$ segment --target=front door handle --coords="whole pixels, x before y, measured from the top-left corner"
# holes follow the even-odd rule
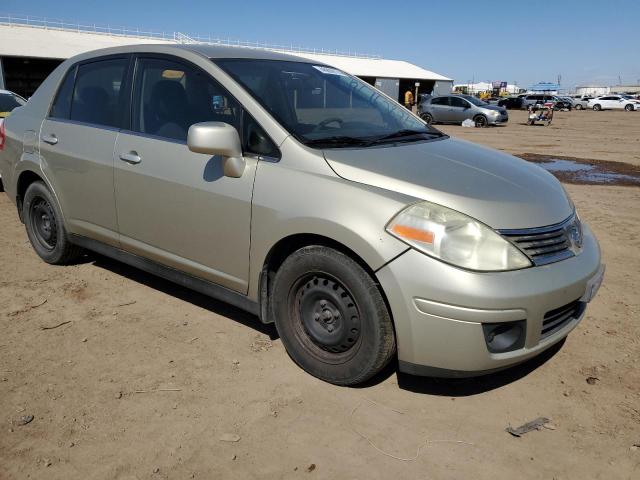
[[[141,161],[141,157],[134,151],[132,151],[128,153],[124,153],[120,154],[120,159],[128,163],[133,164],[139,164]]]
[[[53,145],[57,144],[59,140],[55,134],[49,134],[51,135],[46,135],[42,137],[42,141],[43,141],[48,144]]]

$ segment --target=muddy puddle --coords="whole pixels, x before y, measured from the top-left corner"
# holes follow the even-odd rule
[[[640,167],[625,163],[581,158],[526,153],[517,156],[528,161],[535,163],[552,173],[560,180],[567,183],[594,185],[594,184],[603,185],[640,186]]]

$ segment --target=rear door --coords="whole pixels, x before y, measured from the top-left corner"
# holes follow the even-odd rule
[[[605,109],[609,109],[616,108],[616,106],[613,101],[617,101],[615,97],[609,96],[605,96],[600,99],[599,103],[600,103],[602,108]]]
[[[60,86],[48,116],[43,122],[40,133],[40,152],[43,159],[43,168],[53,184],[61,206],[67,228],[71,232],[99,240],[117,246],[118,240],[113,181],[113,151],[116,138],[125,110],[126,100],[126,81],[130,58],[126,55],[97,58],[77,64],[68,71]]]
[[[258,160],[245,151],[246,169],[240,178],[224,177],[221,157],[191,152],[186,145],[188,127],[196,122],[217,121],[228,123],[240,130],[252,121],[239,104],[212,76],[190,63],[173,56],[139,55],[136,62],[130,124],[118,137],[115,148],[115,192],[121,245],[125,250],[246,294],[248,286],[251,204],[252,188]]]
[[[448,122],[451,117],[450,114],[450,109],[448,97],[436,97],[431,99],[431,106],[430,110],[433,116],[434,121],[441,122]]]

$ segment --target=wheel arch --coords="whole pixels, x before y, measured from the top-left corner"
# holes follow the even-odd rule
[[[263,261],[258,283],[258,295],[260,306],[260,317],[263,323],[273,323],[274,319],[269,304],[270,286],[278,269],[291,254],[299,249],[307,246],[316,245],[332,248],[346,255],[357,263],[373,280],[380,292],[384,300],[391,317],[392,313],[385,293],[372,267],[354,250],[340,241],[315,233],[295,233],[282,238],[271,247]]]
[[[30,169],[25,169],[18,174],[16,184],[15,197],[19,218],[24,224],[24,219],[22,213],[22,207],[25,194],[29,186],[33,183],[39,181],[43,182],[47,187],[51,192],[51,190],[43,175]]]

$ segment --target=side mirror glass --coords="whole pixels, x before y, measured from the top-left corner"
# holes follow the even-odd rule
[[[219,155],[223,157],[223,171],[225,176],[237,178],[241,177],[245,169],[246,163],[242,155],[242,151],[240,138],[236,129],[232,126],[223,122],[202,122],[191,125],[188,131],[187,140],[187,145],[190,151],[210,155]]]

